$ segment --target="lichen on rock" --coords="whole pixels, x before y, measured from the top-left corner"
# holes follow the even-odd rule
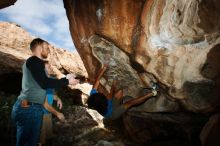
[[[129,58],[126,53],[121,50],[116,46],[112,43],[103,38],[100,37],[96,35],[90,37],[89,42],[92,48],[93,55],[97,58],[102,65],[107,64],[108,64],[108,68],[105,74],[106,75],[106,79],[103,78],[102,81],[108,90],[109,92],[113,79],[117,79],[118,81],[117,88],[120,89],[124,89],[122,90],[126,93],[125,94],[136,97],[135,96],[139,95],[140,89],[144,86],[138,76],[137,72],[131,67],[130,63]]]

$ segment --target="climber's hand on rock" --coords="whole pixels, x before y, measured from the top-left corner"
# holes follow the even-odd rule
[[[152,90],[152,95],[155,96],[157,95],[157,91],[156,90]]]
[[[107,70],[108,66],[108,64],[104,64],[102,68],[102,71],[105,72]]]
[[[103,68],[107,68],[108,66],[108,64],[104,64]]]

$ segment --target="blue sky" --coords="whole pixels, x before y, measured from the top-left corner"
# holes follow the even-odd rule
[[[69,25],[64,7],[63,6],[63,0],[19,0],[15,3],[16,4],[9,7],[0,10],[0,21],[4,21],[17,23],[19,25],[25,29],[34,36],[42,38],[46,40],[57,47],[63,48],[68,50],[71,51],[75,51],[75,48],[73,42],[71,38],[69,29]]]

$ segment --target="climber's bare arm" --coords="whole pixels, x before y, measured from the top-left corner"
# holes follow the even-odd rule
[[[112,85],[110,91],[110,92],[107,97],[107,99],[112,99],[113,97],[114,92],[115,92],[117,81],[115,80],[113,80]]]
[[[114,98],[118,99],[116,100],[121,100],[123,96],[123,90],[119,90],[114,94]]]
[[[97,90],[100,82],[100,79],[103,75],[107,68],[107,64],[105,64],[101,70],[99,72],[97,77],[96,78],[95,82],[93,86],[94,87],[92,88]]]
[[[155,96],[155,94],[153,93],[148,93],[143,96],[136,98],[134,98],[128,101],[123,104],[126,109],[128,109],[132,107],[133,106],[138,105],[146,101],[153,96]]]

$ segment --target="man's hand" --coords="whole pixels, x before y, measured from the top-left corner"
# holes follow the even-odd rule
[[[57,101],[57,106],[61,111],[62,107],[62,102],[60,98],[58,98]]]
[[[72,77],[71,78],[67,80],[69,80],[69,85],[75,85],[79,83],[79,80]]]
[[[65,118],[63,114],[63,113],[58,112],[57,114],[57,118],[62,122],[66,121],[65,120]]]
[[[67,74],[66,77],[69,81],[69,85],[75,85],[79,83],[79,80],[74,78],[77,76],[74,74]]]
[[[69,81],[70,78],[75,78],[77,76],[74,74],[67,74],[66,77]]]

